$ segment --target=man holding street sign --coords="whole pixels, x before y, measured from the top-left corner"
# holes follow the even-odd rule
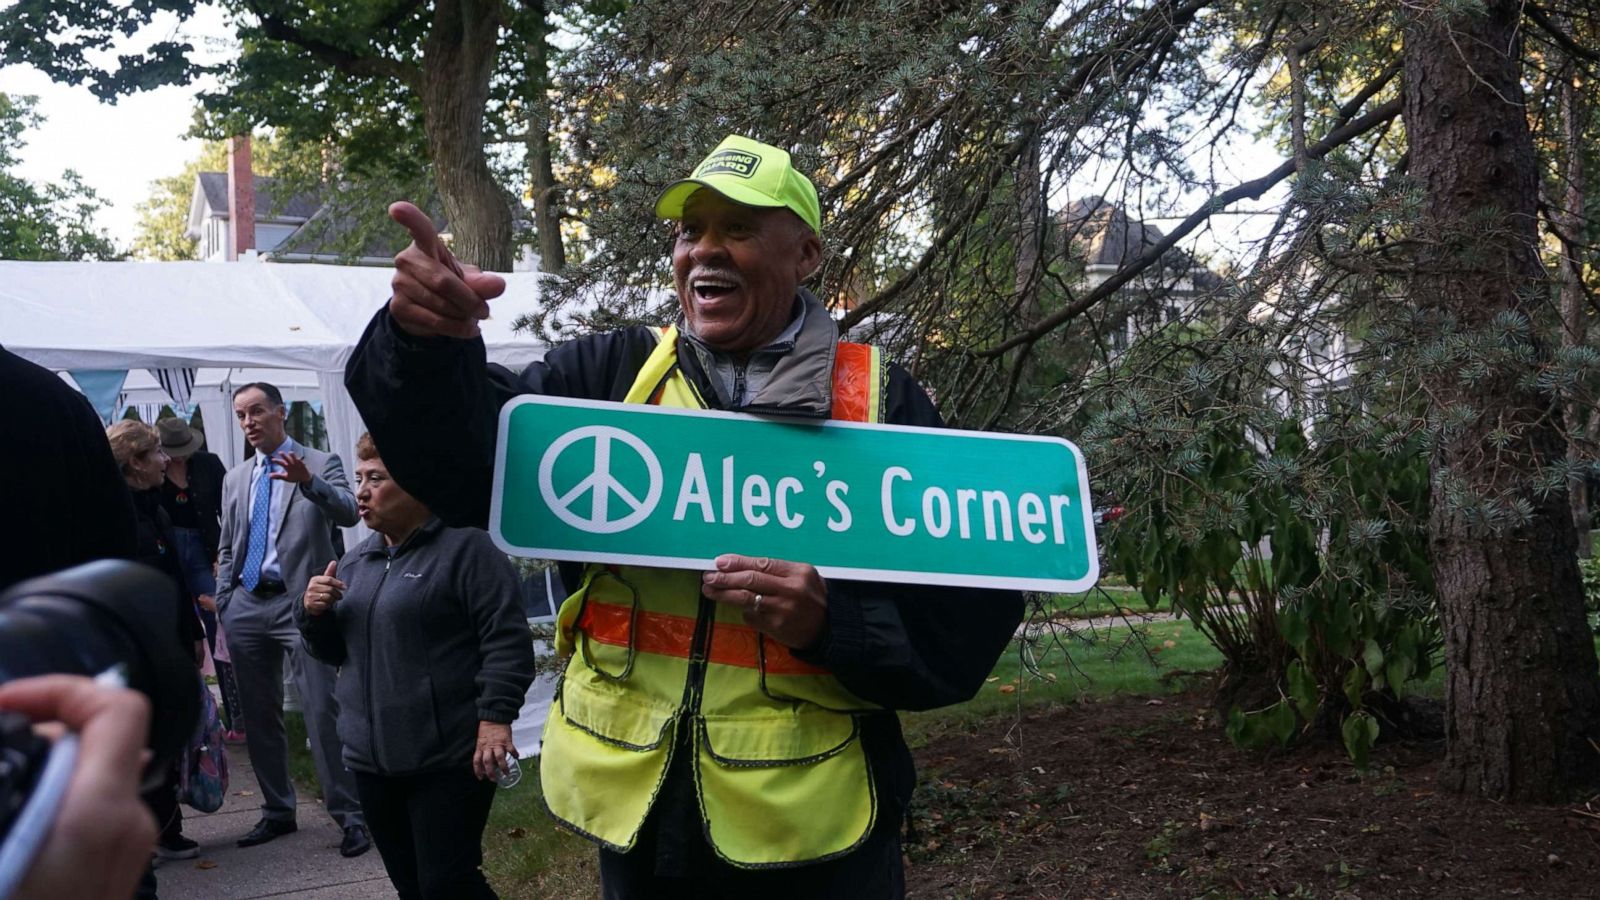
[[[561,611],[559,649],[573,655],[546,725],[540,769],[546,801],[554,817],[599,844],[604,896],[898,897],[903,894],[899,832],[915,779],[894,709],[928,709],[964,700],[977,691],[1023,616],[1016,592],[824,578],[809,562],[695,549],[688,557],[715,558],[710,572],[591,561]],[[477,326],[505,282],[455,262],[424,215],[404,202],[390,211],[415,239],[397,258],[393,298],[367,329],[345,379],[395,478],[451,525],[488,523],[499,409],[521,395],[914,426],[940,426],[938,412],[914,378],[870,347],[841,343],[827,310],[801,285],[821,261],[820,214],[816,190],[779,148],[731,135],[686,178],[663,192],[655,212],[678,223],[671,261],[683,315],[672,329],[631,328],[572,341],[518,375],[486,364]],[[564,496],[591,491],[593,518],[605,520],[608,492],[620,503],[636,502],[618,482],[597,480],[614,441],[595,439],[594,474]],[[427,428],[414,424],[417,410],[427,410]]]

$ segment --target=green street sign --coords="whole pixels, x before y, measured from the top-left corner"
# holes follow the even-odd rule
[[[499,547],[514,556],[708,570],[723,552],[808,562],[829,578],[1054,591],[1086,591],[1099,576],[1087,476],[1079,449],[1062,439],[876,424],[800,421],[712,411],[529,396],[506,403],[500,417],[490,531]]]

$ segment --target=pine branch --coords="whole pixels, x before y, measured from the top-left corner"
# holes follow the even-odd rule
[[[937,123],[939,119],[953,104],[955,98],[954,94],[936,105],[919,121],[909,126],[856,166],[824,189],[824,195],[833,198],[844,196],[848,189],[892,154],[898,152],[903,145],[922,134],[927,129]]]
[[[1600,63],[1600,53],[1577,42],[1553,21],[1536,5],[1529,3],[1523,6],[1530,20],[1549,36],[1558,45],[1573,57],[1595,63]]]
[[[1292,158],[1267,175],[1238,185],[1211,198],[1159,242],[1092,291],[1023,332],[994,347],[976,352],[980,357],[993,358],[1023,345],[1030,345],[1087,309],[1107,298],[1158,261],[1181,240],[1209,219],[1213,213],[1244,199],[1256,199],[1297,171],[1300,165]],[[1397,97],[1330,132],[1306,151],[1307,160],[1318,160],[1337,148],[1398,116],[1402,108],[1401,98]],[[1383,78],[1369,86],[1354,100],[1363,102],[1382,87]],[[1349,107],[1341,110],[1341,120]]]
[[[1171,47],[1182,35],[1181,27],[1218,0],[1166,0],[1138,17],[1121,37],[1108,43],[1082,61],[1054,92],[1064,103],[1080,96],[1091,82],[1114,60],[1130,54],[1146,60],[1157,57]],[[942,230],[912,268],[893,283],[846,314],[839,322],[840,329],[847,329],[886,306],[913,285],[937,260],[941,252],[979,212],[980,206],[977,202],[995,187],[1036,133],[1035,128],[1025,128],[1020,136],[1007,146],[974,195],[974,200]],[[1112,92],[1105,92],[1092,106],[1099,109],[1109,100]]]
[[[981,201],[996,186],[1034,133],[1030,129],[1009,145],[963,208],[934,239],[912,268],[892,284],[842,317],[838,327],[844,332],[891,302],[915,283],[937,260],[944,249],[983,209]]]

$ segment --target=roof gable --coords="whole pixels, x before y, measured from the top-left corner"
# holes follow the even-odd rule
[[[256,200],[256,217],[258,221],[293,220],[302,221],[311,217],[322,205],[322,200],[308,191],[281,198],[278,178],[257,175],[252,177]],[[228,201],[228,175],[224,172],[199,172],[197,176],[197,197],[203,197],[207,208],[202,213],[228,218],[230,212]]]
[[[1065,247],[1072,255],[1080,257],[1087,268],[1101,267],[1117,270],[1130,265],[1166,238],[1165,234],[1156,226],[1132,219],[1121,205],[1100,196],[1091,196],[1072,201],[1056,218],[1064,234]],[[1191,275],[1196,290],[1210,290],[1222,285],[1222,279],[1186,251],[1173,247],[1161,255],[1154,268],[1158,273]]]

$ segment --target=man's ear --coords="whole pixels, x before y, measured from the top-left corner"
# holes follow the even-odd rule
[[[796,273],[798,282],[803,283],[809,280],[819,269],[822,256],[822,246],[820,237],[807,226],[803,230],[800,239],[801,244]]]

